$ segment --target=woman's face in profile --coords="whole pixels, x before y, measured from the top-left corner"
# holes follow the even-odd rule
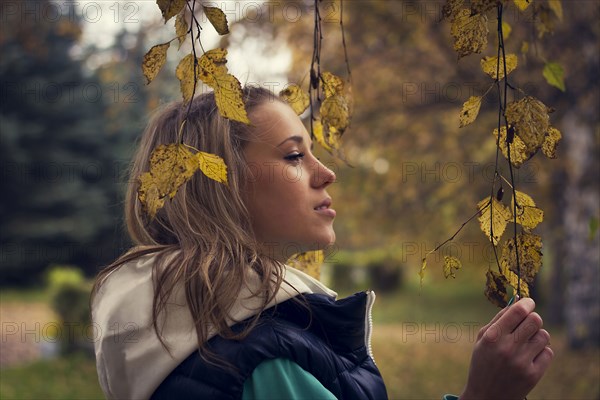
[[[293,254],[326,247],[335,241],[333,222],[336,213],[331,207],[331,199],[326,190],[327,186],[335,181],[335,174],[324,166],[311,152],[311,139],[300,119],[290,107],[279,101],[272,101],[257,108],[250,116],[254,129],[252,138],[243,150],[250,170],[250,179],[246,186],[244,197],[251,216],[253,228],[258,240],[262,243],[266,254],[282,261]]]

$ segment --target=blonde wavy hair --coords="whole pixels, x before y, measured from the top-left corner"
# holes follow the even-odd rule
[[[101,271],[97,277],[92,292],[92,299],[108,275],[113,271],[140,257],[150,254],[156,255],[153,272],[155,288],[153,303],[153,322],[154,328],[163,345],[167,348],[161,336],[158,317],[177,285],[183,282],[187,303],[195,325],[200,353],[208,362],[217,358],[205,348],[209,325],[223,338],[242,339],[257,323],[260,313],[256,315],[241,333],[234,333],[227,325],[229,311],[253,269],[260,278],[259,290],[254,294],[262,299],[262,312],[273,298],[283,281],[283,265],[261,253],[253,232],[250,215],[244,203],[242,194],[249,177],[249,169],[243,154],[244,145],[252,139],[252,126],[228,120],[220,115],[212,92],[200,95],[193,99],[189,110],[180,103],[171,104],[158,111],[151,119],[141,138],[140,144],[131,166],[129,183],[125,201],[125,218],[129,234],[136,246]],[[197,172],[158,213],[154,219],[150,219],[140,203],[137,193],[139,185],[137,178],[148,170],[151,153],[158,145],[178,142],[178,130],[186,118],[182,136],[183,142],[200,150],[222,156],[228,168],[228,186],[217,182]],[[244,91],[244,102],[250,115],[266,102],[279,101],[269,90],[256,87],[246,87]]]

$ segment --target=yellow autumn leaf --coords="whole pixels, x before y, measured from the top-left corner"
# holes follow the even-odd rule
[[[214,88],[217,76],[225,75],[229,72],[226,66],[227,59],[226,61],[227,50],[223,49],[215,49],[205,52],[198,60],[198,64],[199,68],[196,76],[206,84]]]
[[[506,279],[507,282],[515,291],[519,289],[520,291],[519,295],[522,297],[530,297],[529,286],[523,279],[519,279],[517,275],[505,266],[501,266],[501,270],[502,274]]]
[[[454,39],[454,49],[458,52],[459,59],[473,53],[479,53],[485,49],[487,45],[487,38],[489,31],[487,24],[487,17],[483,14],[479,14],[471,15],[470,9],[462,9],[456,16],[451,25],[451,34]]]
[[[217,7],[213,7],[203,6],[204,13],[219,35],[224,35],[229,33],[228,23],[227,18],[225,14],[222,10]]]
[[[498,80],[503,79],[505,75],[504,64],[504,59],[501,55],[499,63],[499,71],[498,68],[498,57],[494,56],[482,58],[481,62],[480,62],[482,70],[487,74],[493,79],[496,80],[498,75]],[[518,57],[514,54],[506,54],[506,73],[509,74],[516,68],[518,63]]]
[[[154,218],[159,209],[163,208],[165,201],[165,196],[161,196],[156,183],[151,173],[147,172],[141,175],[138,179],[140,186],[138,189],[138,197],[144,208],[151,218]]]
[[[556,151],[558,144],[562,137],[561,132],[557,129],[551,126],[548,130],[543,142],[542,146],[542,150],[543,154],[552,159],[556,158]]]
[[[560,0],[548,0],[548,5],[549,7],[554,13],[557,17],[559,21],[563,22],[563,12],[562,5]]]
[[[215,92],[215,101],[221,115],[226,118],[247,124],[250,124],[243,100],[243,94],[241,85],[235,76],[228,74],[216,75],[214,85],[211,85]]]
[[[535,228],[539,223],[543,221],[543,210],[537,208],[533,199],[528,195],[519,191],[515,191],[516,197],[516,222],[526,228],[531,229]],[[515,199],[513,196],[511,204],[511,211],[515,210]]]
[[[422,289],[423,280],[425,275],[425,271],[427,264],[426,258],[425,256],[422,260],[422,264],[419,272],[420,282],[420,286]]]
[[[512,29],[511,25],[504,21],[502,23],[502,36],[504,41],[506,41],[510,35],[512,31]]]
[[[179,45],[178,48],[179,50],[185,41],[189,28],[185,18],[185,9],[183,9],[177,16],[175,20],[175,30]]]
[[[335,95],[326,98],[321,105],[320,110],[320,114],[324,132],[326,135],[333,127],[341,136],[349,124],[349,112],[346,100],[342,95]]]
[[[160,145],[152,152],[150,160],[150,173],[153,175],[161,196],[169,196],[169,198],[174,198],[178,188],[186,182],[197,170],[198,166],[194,156],[188,148],[180,144],[170,144],[168,145]]]
[[[223,49],[214,49],[207,52],[197,59],[197,65],[194,72],[194,58],[192,54],[189,54],[181,60],[176,70],[176,76],[180,81],[183,98],[186,102],[190,100],[193,95],[195,83],[200,80],[209,86],[214,89],[215,101],[221,115],[226,118],[248,124],[250,123],[247,114],[243,100],[243,94],[241,85],[235,76],[229,74],[226,65],[226,59],[227,51]]]
[[[297,115],[301,115],[308,107],[310,104],[310,99],[308,93],[299,86],[293,83],[284,89],[279,93],[279,97],[292,107],[292,108]]]
[[[509,126],[513,126],[515,130],[515,135],[521,139],[525,145],[527,153],[531,156],[536,153],[539,148],[541,148],[549,128],[549,109],[540,101],[530,96],[528,96],[520,100],[509,103],[505,113]]]
[[[504,276],[493,271],[488,271],[486,275],[486,283],[485,294],[489,301],[494,304],[501,308],[505,307],[509,299],[507,292],[506,286],[508,282]]]
[[[540,236],[526,232],[517,234],[516,246],[514,238],[507,240],[503,247],[500,262],[501,268],[506,268],[521,277],[522,280],[531,285],[542,264],[542,241]],[[518,248],[519,260],[519,266],[517,266],[515,247]]]
[[[444,263],[443,270],[445,279],[446,278],[450,277],[455,278],[456,276],[454,271],[460,269],[462,265],[459,259],[455,257],[451,256],[444,256]]]
[[[165,23],[173,17],[183,10],[186,4],[186,0],[157,0],[156,2],[161,11],[163,17],[165,21]]]
[[[163,206],[165,197],[173,198],[180,186],[187,182],[199,168],[196,158],[186,146],[179,144],[170,144],[168,145],[160,145],[153,150],[150,159],[150,171],[141,175],[139,179],[140,186],[138,190],[138,195],[140,200],[150,215],[154,217],[158,209]]]
[[[250,123],[247,114],[243,100],[243,94],[241,85],[235,76],[229,74],[226,65],[226,61],[227,50],[223,49],[214,49],[208,51],[198,59],[198,66],[197,77],[210,87],[214,89],[215,101],[221,115],[226,118],[248,124]]]
[[[527,54],[529,50],[529,42],[527,41],[523,41],[521,46],[521,50],[520,50],[522,54]]]
[[[526,161],[532,156],[527,150],[526,146],[522,140],[516,135],[513,137],[513,141],[510,147],[510,161],[517,169]],[[506,142],[507,136],[507,130],[505,126],[503,126],[500,131],[499,146],[502,153],[506,159],[509,159],[508,146]],[[498,136],[498,130],[496,127],[493,131],[493,135],[497,138]]]
[[[514,0],[514,2],[517,7],[520,11],[524,11],[530,5],[533,0]]]
[[[477,206],[480,211],[478,219],[479,220],[481,229],[495,246],[497,245],[502,235],[505,230],[511,215],[509,208],[494,198],[490,202],[490,198],[488,197],[479,202]]]
[[[467,125],[472,123],[476,118],[479,112],[481,105],[483,99],[479,96],[472,96],[464,103],[460,113],[460,126],[461,128]]]
[[[202,171],[205,176],[218,182],[227,184],[228,181],[227,176],[227,166],[222,158],[214,154],[202,152],[198,152],[196,156],[200,170]]]
[[[206,51],[203,56],[209,59],[215,64],[216,68],[214,72],[218,71],[220,67],[224,67],[224,65],[227,61],[226,57],[228,53],[226,49],[220,48],[217,48]],[[225,72],[227,71],[222,71]]]
[[[320,270],[322,265],[324,261],[324,254],[323,250],[317,250],[298,254],[294,256],[288,260],[287,264],[311,276],[316,279],[320,279]]]
[[[196,81],[194,71],[194,57],[192,54],[188,54],[181,60],[176,69],[176,76],[180,82],[180,88],[183,98],[184,102],[188,102],[192,97],[194,93],[195,81]]]
[[[147,80],[147,85],[155,78],[166,61],[167,55],[167,51],[170,45],[170,42],[167,43],[156,45],[151,48],[144,56],[142,64],[142,69],[143,73]]]
[[[318,120],[313,122],[313,134],[316,141],[319,144],[326,150],[331,153],[332,149],[332,147],[325,138],[323,130],[323,126],[320,120]]]
[[[326,135],[326,140],[333,149],[339,149],[339,148],[341,144],[341,137],[342,133],[332,126],[330,126],[329,129],[328,133]]]
[[[451,21],[453,21],[458,14],[459,12],[462,8],[464,1],[465,0],[447,0],[445,4],[442,9],[442,13],[445,18]]]
[[[343,96],[344,83],[341,78],[329,72],[322,72],[321,77],[323,86],[323,90],[326,98],[332,97],[338,95]]]

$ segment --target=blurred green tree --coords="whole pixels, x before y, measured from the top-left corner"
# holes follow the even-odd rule
[[[48,1],[7,2],[3,13],[0,38],[0,77],[1,99],[0,124],[2,135],[0,154],[2,169],[0,211],[2,227],[0,234],[0,286],[41,282],[40,272],[51,263],[69,263],[79,265],[89,273],[97,269],[98,264],[107,262],[117,254],[120,242],[117,226],[120,216],[117,192],[119,164],[106,129],[105,116],[106,105],[114,95],[115,89],[102,83],[85,65],[85,56],[78,44],[82,29],[73,3],[55,4]],[[70,7],[70,11],[64,10],[56,17],[51,11],[57,7]]]

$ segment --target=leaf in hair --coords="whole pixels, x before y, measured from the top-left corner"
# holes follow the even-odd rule
[[[152,153],[150,163],[150,171],[142,174],[139,178],[138,196],[140,201],[149,215],[154,218],[158,210],[164,206],[166,197],[173,198],[179,187],[187,181],[198,168],[197,163],[193,162],[194,157],[189,150],[181,145],[175,144],[158,146]]]
[[[222,158],[214,154],[203,152],[198,152],[196,155],[198,162],[200,170],[208,177],[218,182],[227,184],[227,166]]]

